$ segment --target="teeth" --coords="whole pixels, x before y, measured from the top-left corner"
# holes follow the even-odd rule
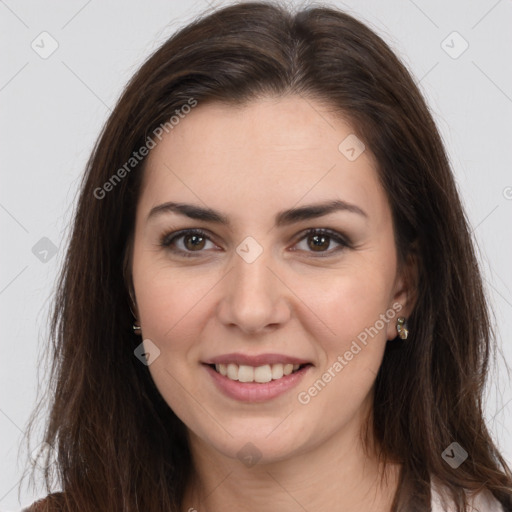
[[[238,375],[239,369],[238,365],[234,364],[228,364],[227,367],[227,377],[231,379],[232,380],[238,380]],[[216,367],[217,369],[217,364]]]
[[[298,364],[268,364],[257,367],[254,367],[246,365],[239,365],[232,363],[226,364],[216,364],[215,368],[221,375],[226,376],[232,380],[243,382],[251,382],[264,383],[279,379],[290,374],[299,369],[300,365]]]
[[[278,379],[282,377],[283,377],[284,373],[282,364],[274,364],[271,369],[272,377],[272,379]]]
[[[253,382],[254,380],[254,368],[250,366],[240,365],[238,369],[238,380],[241,382]]]
[[[263,365],[265,366],[261,366],[254,369],[254,378],[255,382],[261,383],[270,382],[272,379],[272,373],[271,366],[269,365]]]

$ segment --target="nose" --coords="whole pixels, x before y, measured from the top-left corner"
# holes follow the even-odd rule
[[[272,264],[270,251],[264,251],[255,261],[249,262],[235,253],[233,265],[227,275],[222,281],[221,298],[218,308],[218,317],[223,324],[231,328],[235,327],[248,334],[255,334],[275,329],[287,322],[291,315],[291,299],[293,295],[287,286],[283,277],[273,268],[277,266]]]

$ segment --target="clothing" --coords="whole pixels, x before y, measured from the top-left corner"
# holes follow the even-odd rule
[[[503,512],[504,510],[500,503],[498,502],[490,492],[486,491],[474,496],[470,502],[470,506],[469,510],[472,512]],[[432,490],[431,512],[452,512],[456,510],[453,503],[447,501],[446,508],[443,508],[442,492],[438,486],[432,485],[431,492]],[[448,496],[445,492],[443,496]]]

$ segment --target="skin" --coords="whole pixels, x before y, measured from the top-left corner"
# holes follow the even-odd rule
[[[150,339],[161,352],[148,368],[163,398],[188,428],[195,471],[183,502],[183,510],[216,511],[231,509],[257,512],[272,502],[272,508],[283,512],[300,510],[389,511],[396,486],[398,466],[381,467],[376,460],[373,441],[365,453],[360,433],[372,405],[374,383],[387,340],[396,337],[396,317],[409,315],[413,304],[408,267],[399,272],[389,203],[379,180],[373,156],[367,148],[355,161],[350,161],[337,148],[354,129],[319,103],[294,96],[255,99],[241,108],[214,103],[197,106],[150,152],[137,208],[132,267],[136,312],[145,339]],[[303,358],[313,365],[297,387],[265,403],[244,403],[225,396],[216,387],[201,361],[234,351],[246,354],[279,353]],[[296,396],[311,387],[366,328],[371,326],[394,305],[402,310],[384,325],[322,390],[305,405]],[[367,216],[343,211],[281,227],[274,226],[274,217],[280,210],[336,199],[358,206]],[[223,212],[232,221],[229,227],[168,213],[146,220],[152,208],[168,201],[189,203]],[[177,240],[174,247],[193,254],[188,259],[160,245],[162,236],[187,228],[200,228],[211,237],[196,248],[188,237]],[[351,240],[347,248],[328,238],[316,252],[313,236],[303,237],[308,228],[330,228]],[[256,240],[264,252],[249,264],[235,250],[248,235]],[[250,441],[262,458],[251,468],[243,464],[236,453]]]

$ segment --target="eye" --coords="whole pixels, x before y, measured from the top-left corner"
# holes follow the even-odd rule
[[[204,231],[197,229],[188,229],[166,235],[163,236],[161,240],[160,245],[167,248],[173,252],[177,253],[186,257],[193,257],[192,252],[200,252],[204,249],[206,244],[208,241],[212,243],[210,238]],[[176,248],[177,245],[181,245],[177,241],[182,241],[182,248]]]
[[[194,257],[194,253],[201,253],[209,241],[216,248],[210,237],[205,231],[198,229],[187,229],[165,235],[161,238],[160,245],[179,255],[187,257]],[[328,229],[313,228],[306,231],[298,242],[306,241],[306,248],[300,249],[306,252],[317,253],[317,256],[324,257],[340,251],[351,246],[350,242],[341,234]],[[338,248],[327,250],[333,242],[339,246]]]
[[[351,246],[350,242],[340,234],[332,230],[326,229],[313,228],[306,231],[306,232],[299,242],[305,242],[305,252],[323,253],[318,255],[321,257],[329,256],[334,252],[338,252]],[[340,247],[331,250],[327,250],[333,241]]]

